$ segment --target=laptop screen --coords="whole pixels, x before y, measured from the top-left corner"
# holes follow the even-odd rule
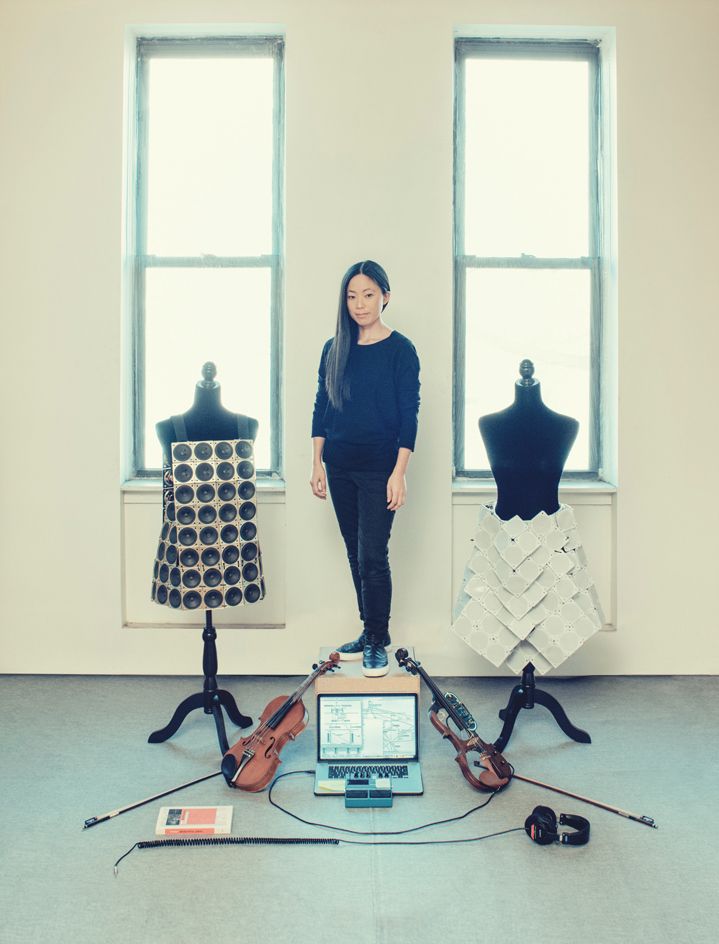
[[[418,756],[417,733],[417,696],[413,694],[366,694],[318,695],[318,757],[320,761],[344,761],[393,759],[416,760]]]

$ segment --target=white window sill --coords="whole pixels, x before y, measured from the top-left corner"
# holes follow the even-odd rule
[[[131,504],[155,503],[161,499],[162,485],[160,478],[127,479],[121,486],[124,502]],[[286,484],[284,479],[259,477],[256,480],[256,488],[263,504],[273,503],[284,503]]]
[[[611,504],[613,495],[617,493],[617,486],[607,482],[592,480],[574,480],[568,479],[560,481],[559,490],[559,498],[569,504]],[[477,502],[496,495],[496,485],[493,479],[480,479],[458,478],[453,481],[452,488],[452,498],[453,504],[473,504]]]

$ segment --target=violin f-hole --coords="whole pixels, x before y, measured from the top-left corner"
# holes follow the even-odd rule
[[[273,752],[274,752],[276,739],[272,736],[269,740],[269,743],[264,753],[264,756],[269,759]]]

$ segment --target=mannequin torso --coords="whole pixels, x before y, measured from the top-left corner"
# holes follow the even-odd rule
[[[533,379],[534,368],[530,361],[524,360],[520,366],[522,377],[515,385],[515,402],[507,409],[479,418],[479,429],[486,448],[498,491],[495,512],[500,519],[508,520],[516,515],[528,521],[541,511],[551,515],[559,509],[558,488],[563,468],[579,429],[579,424],[575,419],[552,411],[543,404],[539,382]]]
[[[238,428],[248,428],[248,435],[242,438],[257,439],[258,420],[231,412],[222,406],[220,395],[220,384],[215,381],[216,367],[209,361],[202,368],[203,380],[196,385],[194,402],[191,408],[181,415],[187,431],[188,441],[211,440],[233,440],[238,438]],[[163,449],[163,457],[166,465],[170,464],[170,451],[172,443],[177,441],[174,424],[171,417],[156,424],[156,431]]]

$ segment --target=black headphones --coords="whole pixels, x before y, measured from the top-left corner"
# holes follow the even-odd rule
[[[557,818],[555,812],[550,808],[543,806],[537,806],[525,821],[524,828],[531,840],[541,845],[548,845],[555,842],[572,845],[583,845],[589,842],[590,824],[588,820],[581,816],[562,813],[559,817],[559,824],[571,827],[576,832],[567,832],[559,833],[557,829]]]

